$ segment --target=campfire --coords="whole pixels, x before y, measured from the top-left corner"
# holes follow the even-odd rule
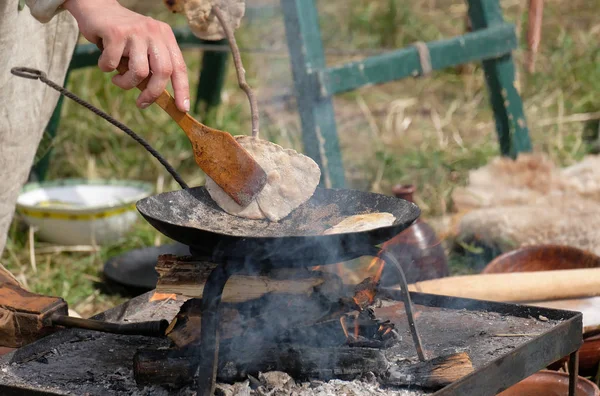
[[[157,269],[160,275],[155,294],[161,296],[183,295],[192,298],[185,302],[167,330],[167,335],[173,343],[172,348],[158,351],[139,351],[135,358],[135,375],[139,383],[146,384],[188,385],[193,379],[197,364],[200,364],[199,381],[208,373],[216,372],[216,378],[205,378],[209,383],[206,389],[211,389],[216,379],[227,381],[243,380],[248,374],[273,370],[291,373],[295,379],[351,379],[368,371],[387,384],[407,385],[417,369],[424,385],[449,383],[472,371],[470,358],[465,354],[450,355],[435,361],[422,362],[403,370],[389,370],[392,364],[385,352],[402,343],[403,337],[390,319],[379,317],[375,309],[382,304],[377,298],[379,281],[385,262],[377,257],[373,259],[372,266],[378,266],[375,276],[367,278],[357,285],[345,285],[336,274],[313,269],[275,270],[254,276],[240,273],[231,277],[221,295],[212,297],[221,300],[220,315],[211,311],[211,319],[219,321],[218,325],[203,320],[205,305],[199,297],[206,298],[208,273],[217,267],[206,262],[199,263],[194,257],[178,257],[167,255],[159,257]],[[197,361],[198,352],[203,356],[202,344],[209,336],[212,343],[220,343],[215,349],[215,367],[211,368]],[[414,334],[418,344],[413,349],[420,360],[425,360],[419,338]],[[201,335],[215,326],[219,327],[217,336]],[[436,369],[452,366],[442,380]]]
[[[327,266],[336,266],[334,259],[328,264],[302,267],[252,266],[243,261],[238,271],[224,272],[225,263],[216,263],[196,254],[185,256],[165,255],[158,257],[156,270],[160,274],[156,289],[95,318],[102,321],[131,323],[165,319],[170,323],[163,336],[153,337],[71,329],[48,336],[0,360],[0,391],[12,391],[22,395],[33,394],[108,394],[205,395],[338,394],[342,392],[359,395],[492,394],[570,353],[580,340],[581,315],[577,313],[416,293],[405,293],[405,287],[385,288],[379,286],[383,266],[394,265],[394,258],[373,248],[370,254],[374,258],[369,272],[355,273],[366,278],[356,284],[346,284],[335,271],[326,271]],[[528,367],[521,366],[526,359]]]

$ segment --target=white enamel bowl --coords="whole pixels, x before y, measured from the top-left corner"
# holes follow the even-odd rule
[[[28,183],[23,189],[17,201],[17,211],[27,224],[37,229],[36,235],[42,240],[61,245],[103,245],[113,243],[121,239],[132,227],[139,218],[135,205],[137,201],[150,195],[153,189],[151,184],[137,181],[65,179],[38,183]]]

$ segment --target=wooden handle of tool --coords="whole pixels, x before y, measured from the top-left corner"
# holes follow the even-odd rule
[[[449,277],[419,282],[409,285],[409,290],[418,292],[441,295],[504,302],[542,301],[586,297],[600,296],[600,268],[585,269],[505,273],[483,274]]]
[[[155,101],[173,120],[183,127],[182,123],[187,126],[187,118],[190,116],[185,112],[180,111],[177,107],[174,99],[169,92],[165,89]],[[149,76],[136,86],[141,92],[146,88],[151,76]],[[127,73],[128,68],[123,60],[116,69],[121,74]]]

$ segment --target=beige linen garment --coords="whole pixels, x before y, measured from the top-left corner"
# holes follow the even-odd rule
[[[78,28],[75,19],[67,12],[60,12],[44,24],[33,17],[29,7],[18,10],[18,0],[0,0],[0,257],[4,249],[8,230],[12,220],[18,195],[29,174],[37,148],[46,126],[55,108],[59,93],[39,81],[30,80],[14,76],[10,72],[11,68],[18,66],[32,67],[44,71],[52,81],[62,85],[78,36]]]

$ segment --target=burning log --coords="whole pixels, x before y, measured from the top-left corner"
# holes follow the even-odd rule
[[[304,295],[273,293],[266,294],[259,298],[239,303],[229,303],[221,304],[220,311],[219,333],[221,340],[226,340],[236,337],[246,337],[250,334],[258,334],[297,339],[298,337],[310,338],[309,334],[317,332],[326,326],[331,334],[330,341],[342,344],[345,340],[339,325],[339,317],[349,310],[343,303],[332,299],[341,293],[324,293],[319,287],[309,295]],[[179,347],[187,346],[199,341],[201,332],[202,304],[201,299],[190,299],[184,303],[166,331],[166,335]],[[361,326],[362,331],[370,327],[367,320],[361,320]],[[333,319],[326,319],[334,312]],[[378,325],[372,321],[371,327]],[[324,338],[316,338],[317,342]]]
[[[472,362],[465,352],[435,358],[425,362],[396,364],[390,361],[382,350],[367,348],[339,347],[335,348],[317,348],[287,344],[251,344],[246,343],[240,348],[231,346],[220,351],[217,379],[221,382],[231,383],[244,380],[250,375],[256,376],[259,372],[274,371],[283,371],[298,379],[329,380],[334,378],[341,379],[353,379],[373,372],[383,385],[394,386],[417,386],[428,389],[438,389],[452,383],[473,371]],[[139,386],[158,384],[167,384],[177,387],[185,386],[193,380],[194,372],[194,358],[187,350],[140,350],[134,357],[134,375]]]
[[[423,362],[419,362],[415,364],[407,363],[391,367],[386,377],[382,378],[382,384],[400,386],[410,384],[426,388],[440,388],[458,380],[472,372],[473,368],[471,360],[467,353],[463,352],[446,356],[442,356]]]
[[[330,295],[335,299],[339,298],[342,294],[343,285],[339,277],[331,273],[312,271],[304,269],[281,269],[269,271],[269,275],[248,276],[242,275],[233,275],[228,281],[222,296],[222,302],[229,303],[238,303],[260,298],[269,293],[279,293],[303,295],[309,295],[315,291],[325,295]],[[176,294],[188,297],[197,298],[202,297],[204,286],[211,272],[215,268],[216,264],[194,260],[191,256],[180,257],[173,255],[160,255],[155,268],[159,275],[155,292],[163,294]],[[291,272],[294,276],[288,276]]]

